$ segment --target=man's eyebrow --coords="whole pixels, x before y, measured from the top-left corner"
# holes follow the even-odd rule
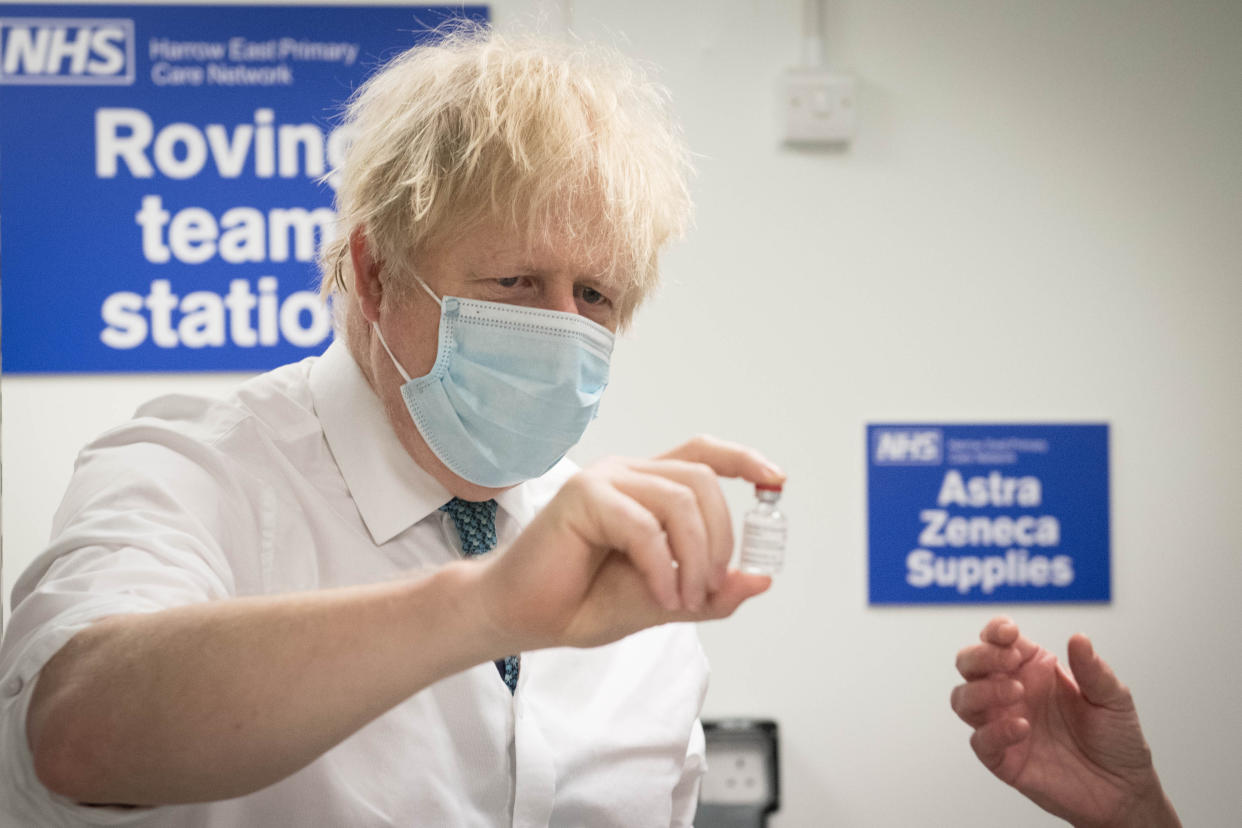
[[[467,277],[475,279],[503,278],[507,276],[526,275],[540,277],[547,277],[555,274],[563,269],[558,263],[548,262],[541,262],[526,255],[518,255],[509,260],[500,255],[491,262],[484,263],[467,268]],[[606,270],[594,272],[570,268],[570,272],[574,283],[617,294],[625,292],[628,286],[627,280],[610,273]]]
[[[621,294],[624,290],[623,285],[617,281],[612,281],[596,276],[583,276],[575,279],[575,284],[587,287],[610,296],[615,297]]]
[[[546,275],[554,270],[549,267],[541,267],[534,262],[523,257],[510,259],[498,258],[490,262],[486,262],[468,269],[467,274],[473,277],[494,278],[494,272],[504,272],[516,274]],[[485,271],[488,275],[484,276]]]

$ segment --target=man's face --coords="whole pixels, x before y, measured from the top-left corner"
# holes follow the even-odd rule
[[[600,276],[604,269],[603,258],[555,236],[530,244],[514,233],[483,225],[457,240],[427,252],[416,264],[416,273],[438,297],[452,296],[581,314],[615,333],[619,323],[622,299],[616,286]],[[382,303],[378,323],[393,354],[412,378],[428,374],[436,360],[441,307],[416,284],[400,300]],[[499,490],[477,486],[453,474],[430,450],[412,422],[400,393],[402,378],[374,338],[370,349],[372,377],[395,433],[416,462],[459,498],[478,500],[494,496]]]

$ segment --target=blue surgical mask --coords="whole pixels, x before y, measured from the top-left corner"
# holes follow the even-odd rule
[[[454,474],[477,485],[496,489],[538,477],[552,468],[579,439],[594,416],[608,379],[614,335],[607,329],[577,314],[447,296],[440,300],[420,278],[417,282],[440,306],[438,353],[430,373],[412,379],[393,355],[376,324],[372,323],[379,340],[405,381],[400,390],[415,425],[434,454]]]

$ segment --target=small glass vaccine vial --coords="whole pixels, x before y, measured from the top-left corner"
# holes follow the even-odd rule
[[[746,573],[772,575],[780,571],[784,560],[787,532],[786,516],[776,507],[782,492],[782,485],[756,484],[755,489],[757,504],[744,516],[741,551],[740,570]]]

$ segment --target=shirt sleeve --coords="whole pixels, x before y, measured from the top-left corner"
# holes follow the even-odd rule
[[[17,581],[13,593],[13,613],[0,650],[0,789],[0,824],[52,826],[124,824],[147,818],[152,810],[81,806],[49,792],[36,778],[26,732],[26,716],[41,668],[78,632],[105,616],[149,612],[233,596],[235,584],[224,548],[247,530],[245,510],[238,507],[238,481],[232,480],[205,444],[193,449],[143,442],[128,445],[96,444],[83,452],[54,522],[50,546]],[[251,528],[251,537],[262,535]]]
[[[674,789],[672,797],[671,826],[675,828],[688,828],[692,827],[697,807],[701,780],[706,770],[705,737],[700,719],[696,719],[689,740],[681,777]]]

